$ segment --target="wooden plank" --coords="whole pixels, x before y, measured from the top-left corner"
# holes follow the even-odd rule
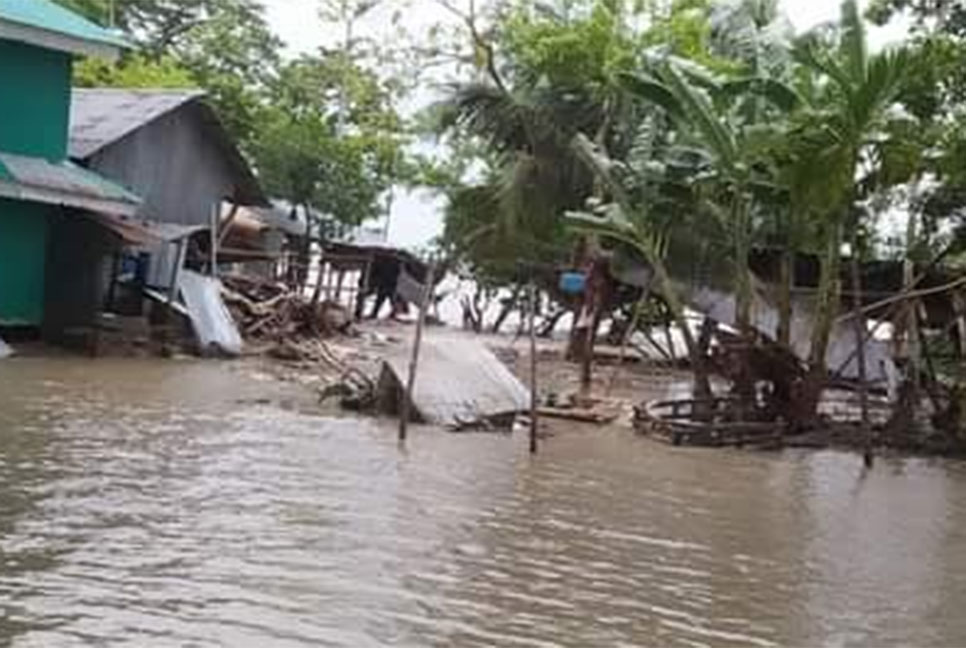
[[[537,412],[543,417],[582,422],[600,424],[604,424],[613,422],[618,418],[619,412],[611,410],[603,410],[591,408],[563,408],[541,407]]]

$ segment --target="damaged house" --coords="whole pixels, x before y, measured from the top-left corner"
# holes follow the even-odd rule
[[[65,282],[61,283],[74,303],[69,313],[71,327],[84,326],[105,305],[128,316],[140,316],[144,296],[180,311],[178,294],[193,286],[217,301],[217,290],[206,284],[198,271],[209,271],[222,259],[211,251],[217,250],[223,211],[244,207],[262,208],[269,204],[251,169],[200,90],[74,89],[71,107],[69,153],[73,162],[123,185],[141,198],[141,204],[133,216],[101,216],[98,221],[123,241],[122,247],[61,250],[62,255],[73,254],[75,264],[95,269],[96,278],[86,283],[88,290],[81,296]],[[185,298],[186,314],[198,330],[199,320],[211,317],[191,312],[193,299]],[[237,346],[234,334],[227,346]],[[208,305],[218,311],[219,303]]]

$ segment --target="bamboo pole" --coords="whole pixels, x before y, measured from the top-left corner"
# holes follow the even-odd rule
[[[436,268],[436,263],[434,259],[430,264],[427,274],[418,315],[412,353],[409,368],[406,388],[403,400],[400,406],[399,441],[406,442],[411,405],[417,373],[419,356],[426,316],[433,291]]]
[[[535,284],[532,280],[530,284],[529,333],[530,343],[531,397],[530,418],[529,449],[531,454],[536,454],[538,450],[538,428],[539,422],[538,405],[537,352],[535,319],[537,294]]]

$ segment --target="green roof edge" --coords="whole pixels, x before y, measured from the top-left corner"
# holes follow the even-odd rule
[[[50,0],[0,0],[0,22],[6,22],[30,28],[37,29],[79,40],[119,48],[129,48],[133,46],[117,31],[100,26],[77,13]]]

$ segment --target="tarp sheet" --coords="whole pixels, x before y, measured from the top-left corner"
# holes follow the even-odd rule
[[[242,339],[233,319],[222,298],[221,291],[221,282],[216,278],[205,276],[190,270],[182,270],[179,280],[179,287],[193,327],[197,336],[203,353],[214,351],[233,356],[241,355],[242,350]]]

